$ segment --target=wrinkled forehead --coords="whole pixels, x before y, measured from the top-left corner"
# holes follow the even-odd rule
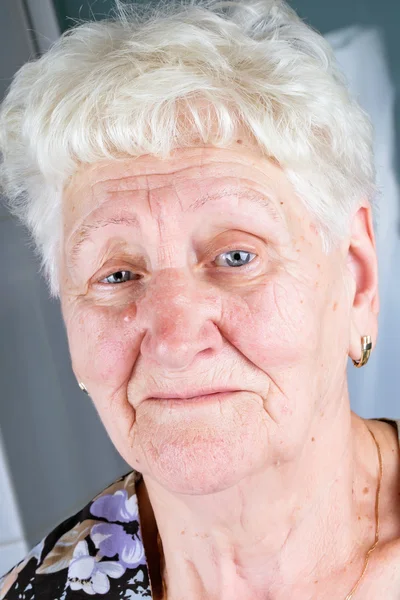
[[[275,211],[276,216],[290,221],[296,217],[302,219],[308,216],[308,212],[299,200],[280,166],[272,159],[263,157],[258,151],[238,143],[235,147],[226,149],[205,147],[183,149],[175,152],[171,157],[164,159],[149,155],[134,158],[114,159],[89,165],[83,165],[70,180],[64,192],[63,209],[64,232],[66,235],[80,222],[91,213],[112,200],[117,208],[122,202],[127,209],[134,198],[149,199],[149,197],[160,196],[164,202],[172,205],[176,201],[184,208],[213,194],[252,193],[254,197],[265,198],[271,212]]]

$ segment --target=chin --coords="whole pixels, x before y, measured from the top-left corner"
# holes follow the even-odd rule
[[[169,443],[164,444],[159,454],[147,456],[147,472],[164,488],[173,493],[196,495],[205,495],[223,491],[240,482],[245,476],[255,472],[259,465],[255,463],[256,453],[254,447],[249,447],[248,453],[237,438],[235,445],[226,440],[199,440],[187,446]]]
[[[172,492],[186,494],[209,494],[224,490],[240,482],[243,478],[256,472],[269,458],[268,438],[265,434],[265,414],[262,406],[247,395],[238,394],[234,400],[222,403],[212,402],[179,407],[171,407],[155,402],[145,403],[137,410],[135,428],[135,449],[140,452],[139,461],[135,464],[128,461],[134,468],[158,482],[158,484]]]

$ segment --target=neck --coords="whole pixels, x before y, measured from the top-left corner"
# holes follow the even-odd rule
[[[344,583],[343,599],[359,576],[365,554],[359,548],[368,548],[374,537],[374,503],[377,473],[376,448],[363,420],[348,412],[318,424],[318,428],[313,428],[307,441],[295,462],[267,465],[256,473],[252,473],[228,489],[201,496],[169,493],[150,477],[143,476],[162,542],[165,559],[164,577],[168,591],[168,599],[199,598],[214,598],[220,600],[267,598],[271,600],[293,597],[324,597],[328,579],[338,581],[348,563],[355,558],[354,567]]]

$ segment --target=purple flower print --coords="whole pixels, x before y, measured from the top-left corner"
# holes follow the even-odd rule
[[[106,523],[100,523],[93,526],[91,530],[90,536],[96,548],[100,550],[101,555],[111,558],[118,554],[120,563],[126,568],[133,568],[145,562],[144,548],[143,544],[139,537],[134,537],[126,533],[121,525]]]
[[[115,578],[119,578],[124,574],[125,569],[122,565],[115,561],[99,562],[93,557],[89,555],[87,542],[83,540],[76,545],[73,555],[73,559],[70,564],[68,571],[68,584],[72,590],[78,590],[82,589],[87,595],[104,594],[108,593],[110,587],[110,583],[108,577]]]
[[[91,530],[90,536],[95,546],[99,550],[100,555],[112,558],[118,555],[119,561],[124,568],[134,568],[141,564],[146,564],[143,543],[139,534],[133,535],[126,533],[123,526],[112,522],[129,523],[139,520],[137,497],[135,494],[128,498],[127,490],[119,490],[113,494],[109,494],[102,496],[93,502],[89,510],[94,516],[107,519],[108,523],[99,523],[93,526]]]
[[[93,502],[90,509],[91,514],[97,517],[102,517],[106,519],[110,522],[122,522],[127,523],[138,519],[138,505],[136,495],[133,495],[129,498],[126,490],[119,490],[113,494],[104,495]]]

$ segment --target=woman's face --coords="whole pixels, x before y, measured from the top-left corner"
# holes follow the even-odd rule
[[[61,268],[61,300],[75,376],[84,382],[113,443],[126,461],[133,467],[172,491],[199,494],[224,489],[269,463],[294,460],[312,428],[333,415],[345,383],[346,362],[354,335],[352,325],[358,273],[347,240],[326,256],[313,221],[279,167],[240,142],[227,149],[193,148],[177,151],[172,159],[162,160],[149,156],[87,166],[76,174],[65,191],[63,208],[64,234]],[[226,391],[203,399],[195,397],[220,390]],[[360,357],[358,341],[354,357]]]

